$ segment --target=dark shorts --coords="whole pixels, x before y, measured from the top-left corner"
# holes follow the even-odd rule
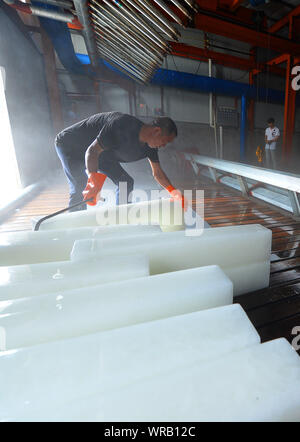
[[[74,151],[64,147],[55,145],[55,148],[62,165],[69,184],[70,195],[69,206],[79,203],[83,199],[82,192],[85,188],[87,183],[87,176],[85,170],[85,162],[84,153],[79,152],[74,155]],[[123,182],[127,183],[127,198],[124,199],[128,201],[129,193],[133,190],[134,182],[133,178],[127,173],[116,159],[115,160],[109,151],[103,151],[99,157],[98,170],[112,180],[117,187],[116,194],[116,203],[119,204],[119,183]],[[85,204],[72,210],[82,210],[86,208]]]

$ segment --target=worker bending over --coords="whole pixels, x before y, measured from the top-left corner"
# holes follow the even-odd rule
[[[119,205],[119,183],[127,183],[127,199],[134,186],[134,180],[123,168],[119,163],[128,163],[147,158],[151,166],[154,178],[160,185],[170,192],[175,199],[179,199],[183,202],[181,191],[175,189],[162,169],[159,161],[158,150],[174,140],[177,135],[177,128],[174,122],[168,117],[159,117],[150,124],[145,124],[135,117],[118,112],[109,112],[94,115],[65,129],[57,135],[55,142],[56,150],[61,162],[70,187],[70,196],[69,207],[85,199],[94,198],[89,204],[94,206],[97,202],[96,198],[102,187],[107,176],[117,185],[116,198]],[[85,204],[76,209],[81,210],[85,208]]]

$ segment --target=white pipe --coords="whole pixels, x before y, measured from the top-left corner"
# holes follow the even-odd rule
[[[213,109],[213,94],[211,93],[209,93],[209,123],[211,128],[214,128],[215,126],[214,114]],[[212,75],[212,61],[210,58],[208,61],[209,72],[209,76],[211,79]]]
[[[221,126],[219,127],[220,133],[220,159],[223,159],[223,126]]]
[[[216,114],[213,99],[213,93],[209,93],[209,113],[210,127],[214,129],[215,146],[216,158],[218,158],[218,138],[217,133]],[[209,59],[209,76],[211,79],[212,75],[212,61],[213,60]]]

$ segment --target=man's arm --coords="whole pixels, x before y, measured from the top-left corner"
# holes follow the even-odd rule
[[[85,161],[86,169],[88,174],[92,173],[96,173],[98,170],[98,164],[99,156],[103,150],[96,139],[89,147],[86,152],[85,157]]]
[[[171,184],[171,183],[166,175],[162,169],[159,162],[154,162],[149,159],[149,162],[151,166],[154,179],[163,187],[166,188],[172,185]]]
[[[99,156],[103,150],[96,139],[89,147],[86,152],[85,157],[86,171],[88,175],[87,185],[83,192],[84,200],[92,200],[86,203],[93,206],[97,204],[97,195],[101,190],[103,185],[106,178],[106,174],[98,173],[98,164]]]
[[[267,131],[265,131],[265,142],[266,144],[270,144],[272,142],[268,140]]]
[[[181,201],[182,205],[182,206],[186,211],[186,202],[180,190],[177,189],[173,187],[170,181],[162,169],[159,162],[155,162],[151,161],[148,157],[148,159],[152,169],[153,176],[157,182],[169,192],[172,198],[172,199],[176,200]]]

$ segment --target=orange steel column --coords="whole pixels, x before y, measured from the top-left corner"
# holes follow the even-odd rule
[[[248,128],[251,134],[252,132],[253,134],[254,129],[255,103],[254,99],[251,99],[249,102],[248,113]],[[255,48],[251,48],[250,52],[251,54],[250,58],[253,63],[255,63],[255,58],[256,50]],[[250,71],[249,74],[249,85],[252,86],[253,86],[254,82],[254,76],[253,71]]]
[[[296,91],[292,87],[292,77],[291,73],[294,65],[294,57],[289,54],[287,61],[286,79],[285,100],[284,122],[283,145],[283,158],[286,159],[289,157],[292,151],[293,138],[295,126],[295,115],[296,95]],[[293,17],[290,18],[290,23],[289,38],[292,39],[293,37]]]

